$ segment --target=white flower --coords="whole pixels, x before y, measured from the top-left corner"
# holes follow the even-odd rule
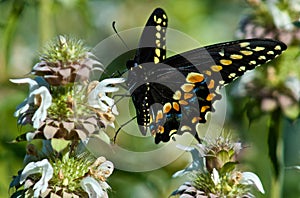
[[[90,167],[90,172],[93,177],[89,176],[84,178],[81,182],[81,186],[88,194],[90,198],[108,198],[107,189],[110,189],[110,186],[105,182],[107,178],[111,175],[114,169],[114,166],[112,162],[108,161],[103,157],[100,157],[96,159],[96,160]]]
[[[289,5],[290,9],[291,9],[297,12],[300,12],[300,0],[290,0],[288,1]]]
[[[218,171],[217,171],[214,167],[211,175],[211,178],[214,184],[217,185],[220,183],[220,179]]]
[[[47,83],[43,80],[44,79],[39,77],[34,80],[30,79],[31,78],[15,79],[10,79],[11,82],[16,83],[25,84],[25,83],[29,84],[29,96],[18,106],[16,112],[13,114],[17,117],[18,117],[24,113],[29,110],[32,105],[38,105],[39,107],[35,112],[32,118],[33,126],[35,128],[39,128],[41,122],[45,120],[47,115],[47,110],[51,105],[52,101],[52,97],[47,87]],[[21,125],[23,123],[22,119],[21,121]]]
[[[11,82],[19,84],[25,84],[25,83],[29,84],[29,90],[30,94],[31,92],[39,87],[37,82],[36,81],[29,78],[25,78],[21,79],[10,79]],[[28,98],[25,99],[17,108],[16,112],[14,114],[15,117],[17,117],[21,114],[25,112],[29,109],[29,104],[28,100],[30,100],[29,96]]]
[[[97,168],[97,174],[100,176],[107,178],[111,175],[114,169],[114,166],[112,162],[110,161],[106,161],[104,162],[99,166]]]
[[[246,73],[246,74],[241,77],[239,82],[235,86],[232,92],[232,95],[240,97],[245,97],[247,94],[247,86],[253,81],[257,74],[256,70],[252,70],[247,72]]]
[[[291,19],[287,10],[280,10],[276,4],[279,2],[275,0],[268,0],[267,3],[267,5],[273,17],[274,23],[276,26],[276,27],[280,29],[283,28],[286,30],[291,30],[294,28],[292,23],[291,20]]]
[[[39,197],[40,194],[45,192],[47,189],[48,185],[48,181],[52,178],[53,174],[53,169],[51,165],[47,159],[43,159],[42,161],[34,162],[30,162],[23,170],[21,174],[20,180],[20,184],[24,182],[28,176],[33,174],[40,173],[42,174],[41,179],[37,182],[35,184],[33,188],[34,192],[34,197]]]
[[[102,66],[103,66],[97,59],[97,57],[93,54],[94,53],[88,52],[86,53],[88,58],[84,59],[82,64],[89,65],[93,65],[93,71],[98,71],[102,72],[103,70]]]
[[[118,91],[120,89],[117,87],[113,87],[107,86],[113,84],[121,83],[125,82],[125,79],[123,78],[109,78],[111,79],[107,79],[103,80],[97,84],[95,88],[92,90],[91,91],[88,96],[88,104],[92,107],[99,109],[103,112],[107,112],[110,110],[111,110],[113,114],[118,115],[118,113],[114,100],[106,95],[106,93],[110,93]]]
[[[264,194],[265,192],[262,184],[258,176],[255,174],[251,172],[243,172],[242,175],[240,183],[244,184],[245,185],[252,185],[256,187],[260,192]]]
[[[191,153],[192,157],[192,163],[186,168],[182,170],[178,171],[175,173],[174,173],[172,177],[179,177],[187,173],[195,170],[196,171],[200,171],[204,172],[205,168],[205,159],[197,149],[193,147],[186,147],[181,145],[177,145],[177,148],[179,148],[185,151],[187,151]]]
[[[30,95],[38,96],[39,95],[41,99],[39,106],[39,107],[34,114],[32,118],[34,128],[39,128],[41,122],[45,120],[47,116],[47,110],[51,105],[52,101],[52,97],[49,91],[46,87],[43,86],[33,91]],[[36,97],[34,97],[35,99],[34,104],[38,104],[40,102],[36,100]]]
[[[285,86],[291,90],[294,96],[297,101],[300,101],[300,80],[296,77],[294,76],[292,76],[288,78],[285,82]]]
[[[106,190],[110,188],[108,184],[105,182],[99,182],[95,179],[92,177],[85,177],[81,182],[81,187],[88,193],[89,197],[90,198],[108,198],[108,194],[107,194]]]

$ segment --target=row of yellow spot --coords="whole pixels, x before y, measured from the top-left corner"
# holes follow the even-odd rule
[[[156,38],[156,39],[155,43],[157,48],[155,50],[155,55],[154,60],[153,60],[155,64],[159,63],[160,61],[161,56],[161,52],[159,48],[163,48],[165,51],[166,47],[165,45],[161,47],[161,39],[165,40],[165,28],[161,28],[163,27],[161,26],[166,27],[167,23],[167,18],[166,14],[163,14],[161,18],[155,15],[154,16],[154,21],[157,25],[156,26],[157,33],[155,34]],[[162,58],[163,59],[165,59],[166,58],[164,54]],[[162,30],[162,35],[161,33]]]

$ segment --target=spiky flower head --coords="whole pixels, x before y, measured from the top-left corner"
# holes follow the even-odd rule
[[[89,77],[94,65],[101,65],[99,62],[92,58],[93,57],[88,48],[84,46],[84,43],[80,40],[65,36],[58,36],[56,39],[49,43],[47,47],[44,48],[40,56],[41,61],[34,66],[32,72],[34,75],[43,76],[48,83],[53,86],[66,85],[70,83],[74,83],[76,81],[86,81]]]
[[[89,154],[87,150],[83,149],[82,143],[74,145],[74,141],[70,146],[70,142],[62,140],[51,141],[44,141],[42,152],[35,153],[36,160],[25,163],[25,168],[15,177],[10,186],[11,188],[13,187],[17,190],[12,197],[20,195],[27,197],[47,197],[45,196],[54,197],[87,197],[92,193],[102,198],[108,197],[107,192],[110,188],[106,181],[108,177],[112,174],[114,168],[113,164],[104,157],[100,157],[96,159]],[[24,185],[24,190],[19,189]],[[33,153],[29,153],[26,155],[30,155]]]
[[[230,136],[226,137],[221,136],[216,139],[212,141],[206,140],[201,144],[196,145],[196,149],[198,146],[198,149],[203,157],[205,157],[206,163],[206,169],[210,172],[214,169],[220,170],[220,169],[226,165],[226,163],[232,164],[233,163],[237,163],[237,157],[242,148],[242,144],[239,142],[232,142]]]
[[[29,141],[36,138],[48,139],[57,138],[69,140],[84,140],[93,134],[98,133],[104,133],[103,129],[109,126],[114,127],[115,115],[119,115],[114,101],[110,96],[111,93],[118,91],[118,87],[115,87],[116,84],[122,83],[126,80],[122,78],[110,78],[99,81],[89,79],[90,72],[94,70],[101,70],[100,67],[93,67],[102,65],[93,58],[93,54],[84,46],[82,41],[68,37],[60,36],[46,47],[41,56],[41,62],[35,65],[32,73],[38,76],[34,79],[27,78],[10,80],[14,83],[25,83],[29,85],[29,96],[17,108],[15,115],[18,119],[18,124],[23,125],[30,124],[34,129],[16,138],[17,141],[25,140]],[[105,136],[107,141],[109,138]]]
[[[252,197],[250,186],[255,186],[260,192],[264,193],[262,185],[258,177],[254,173],[248,172],[241,172],[236,169],[237,161],[237,156],[242,148],[241,143],[232,143],[229,137],[220,137],[213,141],[204,141],[204,143],[196,145],[195,147],[180,147],[185,150],[191,152],[193,161],[186,169],[176,172],[173,176],[177,177],[187,173],[190,177],[190,181],[187,181],[171,194],[173,196],[177,196],[181,198],[188,197],[241,197]]]

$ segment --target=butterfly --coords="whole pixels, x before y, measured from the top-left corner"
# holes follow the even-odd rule
[[[149,129],[155,139],[155,143],[164,142],[168,142],[174,134],[182,135],[183,133],[188,132],[194,135],[198,141],[201,141],[196,132],[196,125],[199,123],[205,123],[207,113],[215,111],[212,104],[217,100],[222,99],[218,89],[231,82],[248,71],[275,58],[279,55],[287,48],[285,44],[279,41],[268,39],[247,39],[221,43],[216,44],[195,49],[166,58],[166,31],[168,23],[168,19],[164,10],[160,8],[156,8],[150,16],[142,33],[136,53],[133,59],[127,61],[128,74],[126,82],[134,105],[136,110],[136,116],[140,131],[144,136]]]

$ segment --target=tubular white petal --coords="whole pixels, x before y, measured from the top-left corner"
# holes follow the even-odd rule
[[[14,112],[14,116],[17,117],[21,114],[25,112],[29,109],[30,106],[29,106],[27,98],[19,105],[18,105],[16,109],[18,109]]]
[[[276,2],[271,1],[267,1],[267,4],[270,11],[273,17],[273,20],[277,28],[281,29],[284,28],[286,30],[291,30],[295,27],[293,27],[291,19],[287,10],[281,10],[277,7]]]
[[[33,127],[38,129],[41,123],[41,122],[45,120],[47,116],[47,110],[51,105],[52,101],[52,97],[49,91],[46,87],[43,86],[33,91],[30,95],[30,97],[36,95],[40,95],[42,100],[41,99],[41,103],[39,107],[34,114],[32,118],[33,123]]]
[[[103,176],[107,178],[111,175],[114,169],[114,167],[113,163],[109,161],[106,161],[102,163],[97,169],[98,171],[102,172]]]
[[[41,77],[36,77],[34,80],[29,78],[17,79],[10,79],[11,82],[21,84],[29,84],[29,96],[19,105],[18,105],[14,114],[15,117],[17,117],[21,114],[25,113],[30,108],[30,104],[33,104],[34,102],[34,96],[33,92],[35,92],[40,87],[44,87],[47,89],[48,85],[49,86],[47,82]]]
[[[233,145],[233,149],[236,154],[237,154],[241,151],[243,147],[242,148],[242,143],[238,142],[239,143],[234,143]]]
[[[99,103],[101,103],[106,102],[104,103],[107,103],[110,108],[113,108],[111,109],[113,114],[118,115],[118,113],[116,105],[113,104],[115,104],[114,100],[105,95],[106,96],[101,97],[100,100],[101,100]],[[102,102],[101,102],[101,101],[104,101]]]
[[[290,89],[294,96],[297,101],[300,101],[300,80],[294,76],[293,77],[289,77],[285,82],[285,86]]]
[[[300,1],[298,0],[291,0],[289,1],[290,7],[290,8],[297,12],[300,12]]]
[[[29,141],[29,142],[33,140],[37,132],[27,132],[26,135],[26,140]]]
[[[95,88],[94,90],[98,93],[102,93],[107,92],[105,93],[111,92],[115,92],[119,90],[119,88],[117,87],[107,87],[107,85],[114,84],[116,84],[125,82],[125,79],[123,78],[108,78],[110,79],[105,79],[98,83],[98,84]]]
[[[110,106],[114,105],[114,100],[105,95],[101,97],[100,100],[105,102]]]
[[[238,82],[234,87],[232,91],[233,96],[244,97],[247,95],[247,88],[248,84],[252,82],[257,74],[256,70],[252,70],[247,72],[240,78],[239,84]]]
[[[117,87],[107,87],[107,85],[120,83],[125,82],[125,79],[123,78],[109,78],[111,79],[107,79],[103,80],[97,84],[97,86],[89,93],[88,98],[88,104],[92,107],[97,108],[104,112],[106,112],[110,109],[112,109],[112,113],[116,115],[118,114],[118,112],[116,106],[114,105],[115,103],[113,99],[108,97],[106,94],[107,93],[115,92],[119,90],[119,88]]]
[[[175,172],[172,176],[173,178],[181,176],[191,171],[200,171],[204,172],[205,162],[205,158],[201,157],[199,152],[196,148],[192,147],[188,147],[180,145],[176,145],[176,147],[182,149],[182,150],[190,152],[192,156],[192,161],[190,165],[186,168],[182,170]]]
[[[85,178],[81,180],[81,186],[88,194],[90,198],[102,198],[107,197],[107,194],[101,186],[99,182],[93,178],[91,177],[85,177]]]
[[[39,197],[40,194],[45,192],[48,186],[48,182],[53,176],[53,169],[51,165],[47,159],[43,159],[43,160],[36,162],[30,162],[23,170],[20,177],[20,184],[24,182],[28,176],[33,174],[40,173],[42,174],[41,179],[35,184],[33,188],[34,190],[34,197]]]
[[[242,174],[241,183],[247,185],[254,185],[260,192],[264,194],[265,192],[262,184],[258,176],[255,174],[251,172],[243,172]]]
[[[37,88],[38,84],[35,80],[28,78],[24,78],[20,79],[10,79],[11,82],[18,84],[29,84],[29,89],[30,91],[36,88]]]
[[[13,83],[20,84],[29,84],[29,92],[31,92],[35,89],[38,88],[38,83],[36,81],[29,78],[23,78],[21,79],[11,79],[9,80]],[[25,112],[29,109],[29,105],[28,104],[33,101],[33,98],[28,97],[19,105],[18,105],[14,114],[15,117],[17,117],[21,114]]]
[[[116,84],[125,82],[125,79],[123,78],[110,78],[102,80],[99,84],[101,84],[103,87],[108,85],[111,84]]]
[[[217,170],[216,170],[214,167],[211,175],[211,178],[216,186],[217,185],[221,182],[220,181],[219,174]]]
[[[99,103],[95,105],[92,107],[98,108],[103,112],[107,112],[109,110],[109,106],[101,101],[100,99],[98,102]]]
[[[113,128],[115,128],[115,126],[113,122],[111,122],[107,124],[109,126]]]

